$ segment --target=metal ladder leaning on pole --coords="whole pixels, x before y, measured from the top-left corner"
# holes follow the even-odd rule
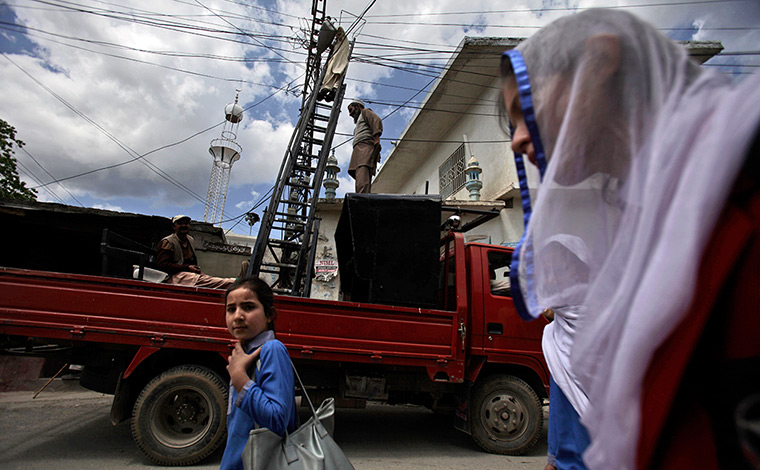
[[[265,211],[250,263],[250,274],[257,277],[266,274],[274,274],[273,290],[279,294],[306,297],[310,296],[311,280],[311,269],[314,259],[319,226],[319,220],[315,218],[315,211],[327,160],[337,125],[345,91],[345,70],[340,79],[332,104],[317,102],[317,94],[325,77],[326,67],[319,67],[319,57],[313,65],[311,48],[308,66],[316,65],[319,75],[309,88],[309,76],[305,90],[310,89],[310,94],[305,98],[298,124],[292,136],[282,163],[269,206]],[[349,60],[354,44],[352,40],[349,44]]]

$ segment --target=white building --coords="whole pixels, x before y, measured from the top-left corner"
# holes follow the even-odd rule
[[[445,204],[468,206],[469,193],[464,186],[464,170],[471,156],[475,157],[482,169],[481,205],[503,205],[500,216],[471,231],[467,238],[485,238],[495,244],[512,244],[518,242],[523,232],[522,212],[518,181],[509,137],[499,121],[497,104],[500,97],[499,63],[503,52],[518,45],[522,39],[465,37],[430,90],[383,165],[373,182],[372,191],[376,193],[421,194],[441,194]],[[719,42],[705,41],[682,42],[696,62],[703,63],[723,49]],[[527,165],[529,187],[535,187],[538,175],[533,165]],[[464,135],[469,142],[466,146]]]
[[[483,241],[495,244],[516,244],[522,235],[523,225],[519,185],[508,135],[499,122],[497,105],[500,91],[499,65],[503,51],[514,47],[524,39],[465,37],[462,41],[403,132],[372,183],[372,193],[403,194],[441,194],[444,206],[478,210],[482,212],[499,211],[498,216],[467,232],[466,239]],[[317,262],[325,254],[323,263],[327,263],[335,253],[333,234],[340,212],[340,201],[322,200],[318,208],[322,223],[317,251]],[[465,185],[465,169],[472,155],[480,163],[482,184],[481,201],[471,202]],[[682,42],[696,62],[703,63],[723,49],[719,42],[707,41]],[[333,278],[328,282],[314,281],[311,297],[338,299],[337,280]],[[539,174],[531,165],[527,165],[529,187],[535,187]],[[462,217],[464,223],[478,216],[471,214]],[[442,221],[452,213],[444,212]]]

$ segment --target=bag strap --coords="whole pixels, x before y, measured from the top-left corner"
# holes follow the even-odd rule
[[[312,414],[318,422],[319,420],[314,407],[309,397],[305,387],[291,359],[291,365],[293,369],[294,374],[298,382],[298,384],[302,391],[303,397],[305,397]]]
[[[255,365],[255,367],[253,371],[253,381],[257,383],[258,373],[260,371],[261,365],[261,360],[257,358]],[[261,426],[254,419],[254,429],[259,429]]]
[[[326,428],[322,425],[310,398],[293,362],[290,360],[294,375],[302,392],[304,398],[305,397],[308,405],[317,425],[317,430],[322,438],[327,432]],[[254,374],[254,381],[256,381],[258,373],[261,367],[261,359],[256,360]],[[258,429],[260,426],[254,421],[254,429]],[[285,436],[285,440],[289,442],[287,430]],[[298,416],[296,413],[296,419],[298,422]],[[289,463],[292,463],[289,457]]]
[[[291,366],[298,384],[302,391],[303,397],[305,397],[314,419],[314,426],[321,439],[324,438],[328,433],[326,429],[322,424],[315,410],[308,394],[295,366],[291,360]],[[289,434],[286,430],[282,443],[282,449],[286,460],[289,466],[298,460],[299,460],[299,456],[295,449],[296,444],[290,440]]]
[[[302,391],[303,395],[306,399],[316,424],[316,429],[322,439],[328,434],[327,429],[323,426],[309,397],[305,387],[291,359],[291,363],[295,376]]]

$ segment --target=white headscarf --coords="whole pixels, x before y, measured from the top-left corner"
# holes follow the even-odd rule
[[[593,442],[583,457],[590,468],[634,469],[640,419],[641,383],[654,352],[682,320],[691,299],[701,255],[760,124],[760,77],[755,75],[736,88],[721,73],[700,68],[689,59],[685,50],[630,14],[618,11],[590,10],[554,22],[517,47],[527,65],[538,127],[548,162],[520,253],[519,282],[530,316],[537,317],[546,308],[554,309],[558,318],[545,332],[544,348],[554,376],[587,427]]]

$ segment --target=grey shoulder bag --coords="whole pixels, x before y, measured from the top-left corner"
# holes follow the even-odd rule
[[[310,409],[312,417],[291,433],[282,437],[264,427],[250,430],[249,438],[242,455],[245,470],[354,470],[354,467],[331,436],[334,428],[334,418],[335,406],[333,398],[328,398],[315,410],[303,384],[294,366],[294,374]]]

